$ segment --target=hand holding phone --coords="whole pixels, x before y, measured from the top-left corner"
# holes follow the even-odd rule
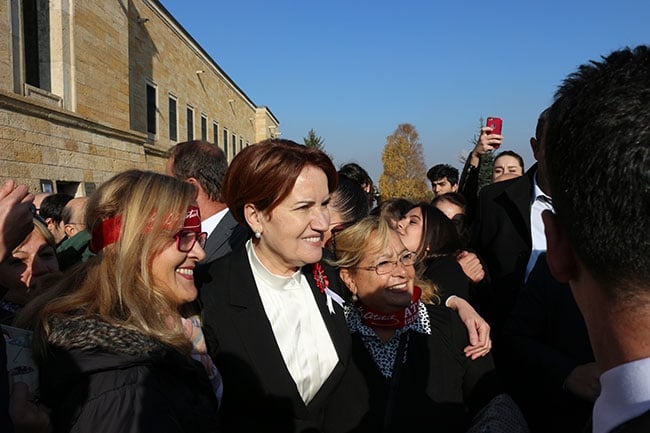
[[[485,125],[492,128],[491,134],[495,134],[500,135],[502,134],[502,119],[498,117],[488,117]]]

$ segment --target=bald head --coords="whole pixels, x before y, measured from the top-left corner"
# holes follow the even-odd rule
[[[78,233],[86,229],[86,224],[85,220],[86,216],[86,209],[88,198],[86,197],[77,197],[69,201],[64,208],[62,214],[62,219],[64,226],[65,232],[68,237],[72,237]]]

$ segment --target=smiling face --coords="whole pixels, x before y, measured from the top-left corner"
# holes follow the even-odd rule
[[[350,269],[342,269],[340,273],[342,279],[351,292],[356,295],[362,304],[379,311],[389,313],[400,311],[410,304],[413,291],[415,272],[413,265],[406,266],[399,262],[399,258],[409,251],[397,233],[391,230],[389,246],[381,252],[377,231],[372,232],[365,252],[358,266]],[[397,265],[390,273],[379,275],[375,270],[361,269],[376,266],[385,261],[397,261]]]
[[[406,213],[406,214],[398,223],[397,231],[404,245],[411,251],[418,252],[422,241],[423,231],[423,223],[422,210],[418,205]]]
[[[13,251],[11,256],[0,263],[0,283],[7,291],[5,297],[8,301],[23,305],[27,303],[30,298],[30,290],[35,284],[39,278],[58,271],[58,262],[54,250],[39,231],[35,228],[28,236],[22,244]]]
[[[269,213],[259,211],[251,204],[245,205],[245,215],[248,223],[253,231],[261,233],[261,237],[254,240],[255,252],[262,263],[273,273],[279,275],[291,275],[301,266],[319,261],[322,256],[322,242],[324,234],[329,228],[330,216],[328,206],[330,196],[327,177],[322,170],[313,166],[306,166],[299,175],[290,194]]]
[[[193,301],[197,296],[197,290],[194,281],[194,272],[197,262],[205,258],[205,253],[199,242],[195,242],[192,248],[187,252],[181,252],[177,247],[177,241],[174,237],[170,237],[168,244],[154,257],[151,272],[154,283],[163,289],[169,299],[174,305],[179,306],[185,303]]]

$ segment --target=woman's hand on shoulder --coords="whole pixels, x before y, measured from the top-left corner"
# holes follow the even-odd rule
[[[447,300],[447,306],[456,311],[462,321],[465,325],[468,331],[469,340],[470,344],[464,348],[465,355],[473,360],[485,355],[490,352],[492,345],[490,334],[490,326],[476,311],[466,300],[457,296],[453,296]]]

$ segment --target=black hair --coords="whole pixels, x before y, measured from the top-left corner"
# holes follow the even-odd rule
[[[44,219],[51,218],[54,222],[59,223],[62,221],[62,213],[65,206],[69,201],[73,199],[73,196],[63,193],[57,193],[45,197],[41,203],[39,211],[40,216]]]
[[[430,168],[427,173],[427,177],[432,183],[438,180],[442,179],[446,177],[450,184],[454,185],[458,184],[459,178],[459,170],[447,164],[438,164]]]
[[[631,290],[647,286],[650,276],[650,139],[650,46],[639,46],[613,52],[606,57],[579,66],[578,70],[567,77],[557,91],[549,113],[545,138],[546,142],[545,157],[555,213],[577,255],[594,276],[603,286],[615,289],[624,286]]]

